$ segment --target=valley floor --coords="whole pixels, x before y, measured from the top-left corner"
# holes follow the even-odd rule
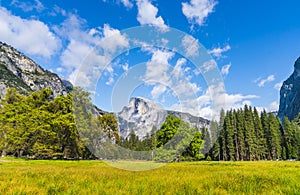
[[[200,162],[178,163],[171,163],[156,169],[145,171],[128,171],[114,168],[101,161],[48,161],[30,160],[0,159],[0,194],[108,194],[300,194],[300,161],[282,161],[274,162],[269,161],[253,162]],[[144,166],[149,166],[152,162],[133,162],[132,166],[139,164],[148,163]]]

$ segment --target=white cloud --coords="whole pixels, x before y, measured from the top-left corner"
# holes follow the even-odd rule
[[[204,73],[205,73],[211,70],[215,67],[217,66],[215,61],[214,60],[211,60],[204,62],[202,66],[202,67],[204,71]]]
[[[185,68],[183,67],[187,60],[183,58],[178,59],[176,63],[175,68],[169,64],[169,60],[174,56],[173,52],[159,50],[157,49],[152,49],[152,57],[150,61],[146,63],[146,72],[142,79],[147,85],[155,85],[151,92],[152,98],[157,99],[161,95],[167,91],[167,87],[171,90],[173,95],[178,98],[183,99],[190,97],[196,98],[197,92],[201,91],[201,87],[200,87],[195,83],[191,82],[191,77],[185,76]]]
[[[105,84],[108,85],[112,85],[114,83],[114,79],[111,75],[108,80]]]
[[[62,15],[63,16],[67,16],[67,11],[60,7],[56,5],[54,5],[53,9],[49,14],[52,16]]]
[[[258,79],[257,83],[259,81],[258,86],[260,87],[264,87],[265,84],[269,82],[271,82],[275,80],[275,76],[273,75],[268,76],[266,79],[264,79],[260,80],[260,82]]]
[[[226,93],[222,84],[217,86],[209,86],[207,90],[203,94],[198,97],[194,99],[187,99],[171,106],[171,108],[179,111],[188,112],[196,116],[200,116],[209,119],[219,120],[219,113],[222,108],[225,110],[229,110],[233,108],[236,109],[243,107],[246,104],[251,106],[251,100],[259,97],[255,95],[230,94]]]
[[[279,107],[279,104],[275,101],[271,103],[269,107],[269,111],[271,112],[274,111],[278,111]]]
[[[224,52],[226,52],[230,50],[231,49],[230,45],[226,45],[225,47],[221,48],[222,47],[214,48],[213,49],[208,51],[208,53],[218,58],[222,57]]]
[[[158,84],[160,85],[155,85],[152,90],[151,93],[152,98],[154,99],[158,99],[162,93],[163,94],[167,89],[166,86],[162,85]]]
[[[126,7],[128,8],[132,8],[133,6],[132,2],[129,0],[121,0],[122,4]]]
[[[274,85],[274,89],[279,91],[281,88],[283,84],[283,80],[282,82],[277,83]]]
[[[198,40],[193,37],[189,35],[185,35],[184,38],[183,38],[181,43],[184,48],[185,52],[185,54],[187,57],[196,56],[199,54],[199,45]]]
[[[183,73],[186,71],[181,67],[188,61],[184,58],[179,58],[181,59],[178,59],[174,68],[172,72],[172,76],[173,75],[177,78],[178,78],[183,75]]]
[[[48,26],[44,23],[40,21],[32,19],[25,19],[14,15],[5,8],[0,6],[0,39],[5,42],[12,45],[18,49],[24,51],[29,54],[34,55],[40,56],[48,58],[55,54],[61,47],[61,42],[59,38],[55,34],[51,32]]]
[[[71,82],[76,83],[80,85],[85,84],[86,80],[90,79],[89,83],[93,83],[93,80],[100,76],[103,71],[109,72],[111,78],[113,74],[113,69],[111,66],[107,66],[110,62],[113,54],[119,49],[128,47],[129,43],[126,37],[122,35],[120,31],[112,28],[107,23],[102,27],[90,28],[86,28],[86,21],[75,14],[68,14],[68,18],[60,25],[55,27],[55,31],[64,39],[68,42],[67,46],[60,56],[62,66],[66,67],[71,76],[70,75]],[[114,80],[110,78],[107,84],[111,84]]]
[[[151,59],[146,65],[146,75],[145,73],[143,80],[147,83],[145,84],[156,83],[160,83],[166,86],[169,86],[170,84],[170,78],[168,74],[168,71],[170,66],[168,61],[174,56],[174,53],[171,52],[158,50],[156,49],[157,50],[152,50],[153,55],[152,55]]]
[[[261,77],[256,78],[253,82],[256,83],[260,81],[261,79]]]
[[[125,48],[129,46],[128,40],[127,40],[126,36],[122,35],[120,31],[117,29],[111,28],[108,24],[104,24],[104,27],[99,29],[102,30],[102,39],[107,39],[106,41],[102,41],[101,44],[101,48],[102,46],[105,50],[110,52],[113,53],[119,48]]]
[[[199,87],[196,83],[190,82],[191,81],[187,78],[182,77],[182,78],[175,81],[173,81],[172,88],[170,88],[174,91],[174,95],[176,95],[180,97],[186,98],[187,97],[196,97],[198,92],[201,91],[201,87]]]
[[[15,5],[13,6],[20,8],[24,11],[27,12],[35,10],[39,12],[43,11],[45,8],[43,4],[38,0],[34,0],[34,2],[29,1],[25,1],[24,3],[24,1],[20,2],[19,0],[13,0],[11,3],[11,5]]]
[[[138,14],[137,18],[138,22],[142,25],[151,25],[155,26],[164,31],[166,31],[168,28],[164,21],[162,17],[160,16],[157,17],[158,10],[159,9],[150,3],[149,0],[137,0],[136,2],[138,9]]]
[[[229,69],[231,68],[231,64],[232,63],[228,64],[222,67],[221,72],[223,75],[228,75],[229,73]]]
[[[122,65],[122,69],[127,73],[129,69],[129,67],[128,63],[126,63]]]
[[[183,13],[187,18],[190,23],[195,23],[201,26],[203,25],[205,20],[208,16],[211,12],[212,13],[214,8],[217,3],[213,0],[191,0],[190,3],[189,3],[186,2],[182,3],[182,11]]]
[[[151,52],[152,52],[152,56],[150,61],[146,63],[146,72],[142,79],[146,84],[151,85],[155,85],[152,90],[151,92],[151,96],[155,99],[157,99],[160,95],[164,93],[166,89],[166,86],[170,86],[171,84],[171,79],[168,73],[169,68],[170,66],[168,61],[174,56],[174,53],[166,51],[164,51],[156,49],[152,49]]]

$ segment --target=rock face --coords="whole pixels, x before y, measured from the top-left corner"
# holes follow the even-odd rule
[[[280,104],[278,113],[278,117],[282,119],[283,119],[285,115],[287,117],[291,120],[292,120],[297,116],[300,111],[300,56],[295,63],[294,66],[294,71],[290,77],[285,81],[284,81],[280,91]]]
[[[133,129],[135,133],[140,139],[144,139],[148,132],[150,134],[153,127],[159,129],[165,120],[168,115],[173,115],[176,117],[180,118],[184,121],[189,123],[192,126],[196,126],[199,130],[204,127],[208,127],[210,122],[207,120],[200,117],[196,117],[191,115],[191,114],[174,111],[164,110],[157,105],[153,102],[147,99],[138,97],[140,98],[131,98],[129,104],[123,108],[121,112],[117,113],[119,124],[120,132],[122,137],[127,137]]]
[[[32,60],[12,47],[4,43],[0,42],[0,98],[2,98],[8,88],[12,87],[17,89],[18,93],[25,94],[32,91],[38,91],[44,88],[49,86],[54,92],[54,96],[67,94],[71,89],[69,85],[66,85],[66,81],[64,82],[55,74],[43,69]]]

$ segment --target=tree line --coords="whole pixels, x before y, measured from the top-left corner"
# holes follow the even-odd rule
[[[265,111],[259,114],[256,108],[246,106],[242,109],[226,111],[221,110],[219,122],[211,122],[210,130],[204,128],[199,130],[178,118],[171,115],[166,117],[165,121],[159,129],[154,128],[142,139],[137,136],[133,129],[127,138],[121,138],[117,117],[112,113],[99,114],[92,104],[88,93],[79,88],[75,87],[73,91],[67,95],[54,97],[50,88],[46,88],[38,92],[34,92],[27,96],[19,95],[15,89],[9,89],[0,103],[0,151],[2,156],[11,155],[18,157],[27,156],[37,158],[80,158],[85,159],[89,158],[128,159],[154,160],[161,161],[187,160],[250,161],[255,160],[300,159],[300,115],[290,122],[286,117],[282,121],[273,114]]]
[[[196,127],[191,127],[188,123],[183,121],[183,120],[172,115],[166,117],[164,122],[158,130],[154,127],[152,128],[151,133],[147,133],[144,139],[140,139],[133,130],[132,130],[127,138],[121,138],[119,145],[125,148],[135,151],[151,151],[151,160],[162,161],[172,161],[195,160],[199,160],[204,159],[204,155],[201,152],[205,145],[204,136],[208,131],[204,128],[201,133]]]
[[[50,158],[106,158],[111,159],[115,158],[152,160],[171,161],[177,158],[187,158],[200,160],[203,156],[198,152],[204,143],[202,135],[196,128],[192,128],[189,124],[173,116],[168,116],[162,126],[159,130],[155,129],[142,140],[136,135],[133,130],[127,138],[121,138],[117,119],[115,115],[110,113],[98,114],[89,97],[89,93],[84,91],[80,88],[75,87],[72,92],[65,96],[60,96],[54,97],[53,92],[50,88],[46,88],[38,92],[34,92],[26,96],[18,94],[15,88],[8,89],[0,104],[0,151],[2,156],[13,155],[17,157]]]
[[[214,121],[212,125],[212,131],[217,132],[212,137],[214,144],[208,154],[212,160],[225,161],[251,161],[258,160],[299,159],[300,155],[300,132],[299,128],[300,122],[300,115],[290,122],[285,116],[283,122],[272,113],[268,113],[264,110],[260,115],[255,107],[253,108],[245,105],[243,109],[233,110],[228,111],[225,113],[222,109],[220,116],[220,121],[217,125]]]

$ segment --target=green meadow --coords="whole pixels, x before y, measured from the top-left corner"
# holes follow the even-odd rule
[[[300,162],[281,161],[241,162],[195,162],[173,163],[167,164],[159,168],[146,171],[128,171],[112,167],[128,167],[132,170],[133,167],[140,168],[160,166],[155,163],[149,162],[111,162],[111,166],[106,163],[101,161],[62,161],[30,160],[0,159],[0,194],[102,194],[210,194],[300,194]]]

